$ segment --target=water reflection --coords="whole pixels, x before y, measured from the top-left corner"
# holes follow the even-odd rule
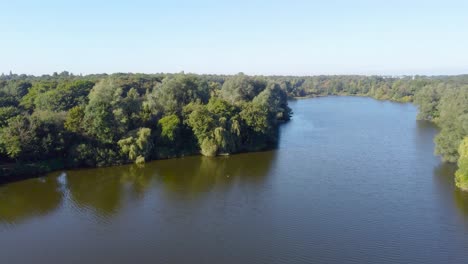
[[[447,190],[451,189],[453,187],[454,183],[454,175],[457,168],[455,164],[447,163],[440,163],[439,165],[435,167],[433,171],[434,177],[438,180],[437,182],[437,186],[440,186]]]
[[[277,153],[273,151],[268,152],[256,153],[250,153],[225,157],[210,158],[208,157],[191,157],[183,159],[183,163],[178,160],[168,160],[164,162],[156,162],[150,165],[150,170],[156,172],[158,176],[158,182],[164,185],[164,189],[180,196],[188,196],[195,198],[211,190],[215,187],[229,186],[231,184],[240,181],[252,184],[261,183],[269,171],[274,158]]]
[[[433,139],[438,132],[438,130],[437,126],[433,123],[428,121],[422,120],[417,120],[416,123],[415,136],[413,141],[418,151],[421,151],[427,153],[433,153],[434,151],[435,146],[433,142]]]
[[[164,192],[169,195],[164,199],[195,199],[200,198],[214,188],[227,188],[235,183],[246,183],[252,185],[261,183],[269,171],[275,156],[277,152],[271,151],[269,152],[249,153],[224,157],[211,158],[196,156],[179,159],[165,160],[151,162],[143,166],[132,165],[93,169],[73,170],[63,174],[55,173],[42,178],[28,180],[5,185],[0,188],[0,221],[14,223],[36,216],[46,215],[57,209],[62,202],[71,202],[72,208],[108,217],[117,213],[125,203],[143,199],[150,189]]]
[[[61,203],[63,195],[60,181],[58,179],[60,173],[55,173],[45,177],[23,181],[0,186],[0,223],[4,222],[11,224],[23,221],[33,217],[46,215],[57,209]]]
[[[455,187],[454,178],[455,172],[457,168],[455,164],[446,163],[442,163],[434,169],[434,176],[437,181],[435,185],[439,189],[441,193],[441,197],[444,197],[446,193],[453,193],[453,198],[456,207],[464,218],[468,221],[468,192],[461,191],[461,190]],[[447,201],[448,203],[452,203],[453,201]]]
[[[67,173],[66,182],[67,189],[69,190],[71,201],[80,208],[92,210],[103,215],[111,215],[118,211],[122,205],[124,197],[138,199],[143,197],[151,182],[151,174],[147,171],[141,169],[134,165],[120,166],[116,167],[71,171]]]
[[[466,220],[468,220],[468,193],[457,188],[456,188],[454,192],[454,197],[455,203],[457,207],[460,211],[464,215]]]

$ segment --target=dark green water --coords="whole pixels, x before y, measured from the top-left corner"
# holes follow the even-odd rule
[[[442,164],[433,154],[433,137],[437,131],[430,123],[414,121],[417,111],[413,105],[377,101],[369,98],[330,97],[290,102],[295,114],[292,121],[282,126],[280,144],[276,151],[253,153],[214,158],[193,157],[147,163],[144,168],[129,166],[53,173],[45,177],[0,186],[0,263],[303,263],[468,263],[468,195],[456,189],[453,182],[454,167]]]

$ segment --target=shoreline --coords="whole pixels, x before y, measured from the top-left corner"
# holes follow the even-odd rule
[[[104,166],[68,166],[65,158],[59,158],[41,162],[24,164],[18,163],[12,163],[0,164],[0,186],[11,183],[34,178],[39,178],[46,174],[62,170],[89,169],[112,167],[133,164],[131,161],[121,163],[111,164]],[[399,101],[387,99],[379,99],[366,95],[337,94],[339,95],[309,95],[301,97],[292,97],[287,100],[298,100],[320,98],[334,96],[345,96],[368,97],[377,100],[397,102]],[[238,154],[265,151],[276,149],[276,146],[272,147],[271,146],[264,149],[249,151],[243,151],[235,153],[221,153],[214,157],[227,157]],[[178,156],[163,157],[150,160],[148,162],[160,160],[175,159],[191,156],[204,156],[200,153],[193,153],[191,154],[185,154]]]
[[[0,186],[24,180],[41,177],[46,174],[62,170],[71,170],[90,169],[112,167],[133,164],[131,161],[121,163],[111,164],[104,166],[82,166],[78,167],[72,166],[67,166],[65,159],[52,159],[54,160],[44,161],[36,163],[24,164],[16,163],[4,164],[0,164]],[[311,95],[300,97],[291,97],[287,100],[300,100],[336,96],[340,97],[342,96],[365,97],[376,100],[383,101],[387,101],[399,103],[409,103],[414,104],[413,100],[407,101],[400,101],[389,99],[380,99],[368,95],[358,94],[338,94],[336,95]],[[248,151],[244,151],[233,153],[221,153],[213,157],[227,157],[238,154],[272,150],[278,148],[276,143],[274,147],[270,146],[263,149]],[[163,157],[150,160],[148,162],[160,160],[175,159],[192,156],[204,156],[200,153],[193,153],[191,154],[185,154],[178,156]],[[465,191],[462,187],[461,190]],[[8,172],[9,168],[11,172]],[[4,173],[8,173],[5,176]],[[427,121],[432,123],[432,121]]]
[[[0,187],[8,184],[25,180],[43,177],[47,174],[60,171],[73,170],[80,170],[104,168],[123,166],[131,165],[144,166],[144,164],[136,164],[130,161],[121,163],[111,164],[104,166],[67,166],[66,161],[62,159],[52,159],[54,160],[44,161],[36,163],[22,164],[18,163],[0,164]],[[165,160],[180,159],[187,157],[193,157],[200,156],[208,158],[227,158],[234,155],[262,152],[276,150],[277,148],[277,144],[261,149],[249,151],[244,151],[233,153],[222,153],[215,156],[205,156],[200,153],[186,154],[178,156],[173,156],[154,159],[147,161],[150,162]]]

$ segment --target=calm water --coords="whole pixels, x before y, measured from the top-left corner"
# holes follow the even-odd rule
[[[282,127],[280,145],[277,151],[245,154],[216,158],[193,157],[148,163],[144,168],[129,166],[53,173],[45,177],[0,186],[0,263],[275,263],[468,263],[468,195],[454,188],[453,177],[454,167],[442,164],[434,155],[432,139],[437,130],[430,124],[414,121],[417,111],[413,105],[378,101],[366,98],[329,97],[290,102],[294,112],[293,120]]]

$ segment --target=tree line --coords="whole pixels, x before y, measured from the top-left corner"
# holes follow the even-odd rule
[[[49,76],[36,77],[21,75],[3,75],[0,80],[0,155],[3,174],[14,174],[21,170],[45,171],[62,167],[105,166],[132,162],[143,163],[148,160],[175,157],[200,153],[207,156],[262,150],[274,146],[278,139],[278,125],[290,119],[291,111],[287,103],[287,95],[275,81],[260,77],[252,77],[241,74],[220,80],[208,77],[189,74],[151,75],[126,74],[75,76],[66,72]]]
[[[400,77],[364,76],[249,76],[242,74],[232,76],[222,75],[166,74],[100,74],[84,76],[63,72],[51,75],[35,76],[10,74],[0,76],[0,157],[3,163],[26,164],[41,164],[70,167],[111,165],[132,162],[141,163],[148,160],[181,156],[199,153],[209,156],[265,149],[274,146],[278,139],[278,125],[290,119],[291,111],[286,103],[288,98],[340,95],[367,96],[382,100],[415,103],[419,109],[418,119],[432,121],[441,129],[435,140],[435,153],[447,162],[458,162],[459,168],[455,177],[458,187],[468,189],[468,80],[468,75],[450,76],[406,76]]]

